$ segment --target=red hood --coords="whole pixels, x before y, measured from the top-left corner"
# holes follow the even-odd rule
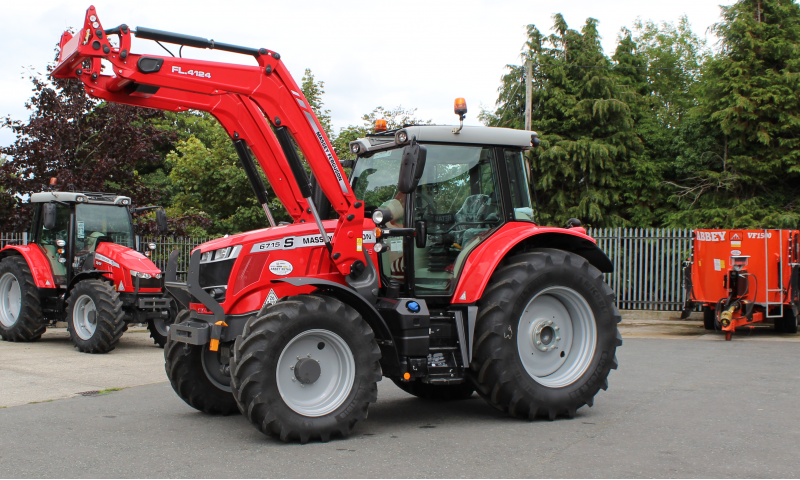
[[[284,225],[246,232],[217,239],[201,244],[197,247],[203,253],[230,246],[241,245],[245,246],[272,240],[293,236],[318,235],[319,231],[316,223],[295,223],[288,225]],[[325,220],[323,225],[329,235],[333,234],[337,225],[337,220]],[[371,219],[365,219],[364,224],[364,231],[374,232],[375,227]],[[243,250],[249,252],[249,249]]]
[[[105,256],[119,264],[123,268],[153,275],[161,273],[160,269],[149,259],[144,255],[130,248],[108,242],[103,242],[96,248],[96,253]]]

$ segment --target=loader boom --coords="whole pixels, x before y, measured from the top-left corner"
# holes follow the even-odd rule
[[[87,11],[83,27],[74,36],[66,31],[62,35],[57,66],[52,73],[53,77],[80,79],[88,95],[111,102],[170,111],[201,110],[214,115],[234,141],[243,141],[255,155],[276,194],[295,222],[314,222],[316,215],[302,180],[293,175],[291,161],[297,161],[293,151],[288,156],[279,140],[290,135],[305,157],[320,187],[340,217],[332,239],[331,257],[340,273],[350,274],[353,263],[364,260],[355,240],[361,237],[363,225],[363,203],[357,201],[331,144],[307,100],[276,52],[262,48],[258,49],[219,43],[212,40],[139,27],[134,32],[126,25],[104,30],[92,5]],[[253,56],[259,66],[251,66],[154,55],[138,55],[130,52],[132,34],[140,38],[202,48],[212,48]],[[114,67],[111,75],[102,72],[101,60],[109,62]],[[109,36],[119,36],[116,46],[109,41]],[[266,197],[257,193],[262,204]],[[241,158],[243,148],[237,147]]]

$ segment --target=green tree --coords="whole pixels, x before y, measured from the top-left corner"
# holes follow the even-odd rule
[[[306,69],[303,77],[301,87],[304,95],[323,128],[327,136],[332,141],[333,135],[331,123],[330,110],[324,108],[324,103],[321,96],[325,93],[323,81],[316,81],[315,77],[310,69]]]
[[[683,154],[676,159],[683,175],[675,183],[674,199],[681,210],[669,218],[671,224],[692,226],[711,225],[718,227],[796,227],[800,219],[800,207],[798,203],[800,166],[800,119],[800,7],[796,2],[773,0],[741,0],[730,6],[722,7],[722,21],[713,26],[722,46],[718,54],[706,63],[698,95],[698,106],[691,110],[691,119],[684,124],[680,138]]]
[[[633,129],[634,119],[629,102],[635,94],[613,72],[611,62],[603,52],[597,30],[597,20],[589,18],[580,31],[570,29],[559,13],[554,18],[553,34],[544,37],[535,25],[528,25],[528,38],[522,58],[533,63],[532,121],[542,140],[542,145],[532,156],[532,174],[542,207],[542,223],[563,224],[571,216],[597,227],[623,225],[628,221],[622,192],[627,188],[626,179],[630,172],[628,167],[642,151],[642,143]],[[493,113],[484,112],[482,117],[492,125],[514,128],[524,128],[524,66],[509,66],[510,72],[503,77],[499,93],[498,110]]]

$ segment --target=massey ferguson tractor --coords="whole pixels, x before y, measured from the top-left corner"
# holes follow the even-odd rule
[[[705,329],[725,332],[726,340],[730,340],[736,329],[752,329],[753,325],[764,322],[773,322],[776,331],[793,334],[798,332],[798,315],[800,311],[800,230],[710,230],[702,229],[694,231],[691,257],[685,262],[684,277],[684,287],[687,298],[682,318],[686,318],[696,305],[701,305],[704,315]]]
[[[346,436],[377,399],[377,382],[386,376],[409,394],[428,399],[451,400],[470,397],[475,391],[494,407],[520,418],[572,416],[607,386],[609,371],[617,367],[615,351],[622,344],[613,293],[602,278],[613,266],[576,220],[567,229],[537,226],[529,192],[529,168],[524,153],[539,143],[536,132],[462,125],[467,105],[455,102],[461,126],[412,126],[377,133],[349,144],[356,160],[349,180],[321,125],[277,52],[127,25],[104,29],[92,6],[77,34],[63,33],[55,77],[80,79],[89,95],[111,102],[175,111],[200,110],[212,113],[229,133],[271,227],[214,240],[192,250],[186,284],[176,281],[175,251],[167,269],[165,286],[190,301],[171,327],[165,351],[166,372],[176,393],[192,407],[214,415],[240,412],[262,432],[285,441],[329,440],[332,436]],[[216,49],[251,56],[258,66],[227,64],[179,57],[135,54],[130,50],[132,37],[191,47]],[[253,154],[293,223],[275,226]],[[302,152],[315,180],[310,183],[297,150]],[[101,59],[114,68],[103,73]]]
[[[70,338],[79,351],[89,353],[105,353],[114,350],[128,323],[147,323],[155,343],[162,346],[167,342],[167,326],[177,315],[177,307],[164,292],[162,273],[148,257],[155,244],[144,246],[145,255],[133,249],[135,241],[129,209],[131,198],[112,194],[100,193],[51,191],[32,194],[30,200],[34,205],[30,242],[25,245],[10,245],[0,250],[0,336],[7,341],[31,341],[39,339],[48,327],[59,321],[66,321]],[[163,210],[156,210],[160,231],[166,231],[166,217]],[[137,211],[145,211],[157,207],[143,207]]]

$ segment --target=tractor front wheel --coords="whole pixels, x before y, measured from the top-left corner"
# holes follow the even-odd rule
[[[0,262],[0,337],[7,341],[17,342],[22,341],[31,341],[39,339],[46,329],[42,319],[42,309],[41,304],[30,268],[22,257],[15,256],[8,256]]]
[[[577,409],[586,404],[590,406],[599,390],[608,388],[607,378],[611,369],[617,368],[615,349],[623,343],[617,327],[621,317],[614,303],[614,294],[604,282],[602,273],[581,256],[556,249],[541,249],[508,258],[494,273],[478,306],[474,353],[469,374],[478,392],[489,404],[516,417],[532,419],[543,416],[552,420],[559,415],[574,416]]]
[[[162,348],[164,348],[167,342],[169,334],[169,326],[173,324],[177,316],[177,309],[173,303],[169,310],[169,318],[164,319],[160,318],[148,320],[148,325],[147,327],[150,333],[150,337],[152,338],[155,344]]]
[[[232,364],[232,389],[243,414],[262,432],[281,440],[306,442],[318,439],[326,442],[333,436],[347,436],[357,421],[366,419],[369,404],[377,401],[377,382],[381,379],[380,352],[372,330],[355,309],[331,297],[313,294],[287,297],[269,308],[263,316],[249,320],[235,343]]]
[[[192,407],[205,413],[217,415],[228,415],[238,413],[238,408],[230,387],[230,377],[222,374],[223,367],[220,355],[224,352],[222,347],[216,352],[209,350],[208,345],[192,345],[174,341],[168,338],[164,349],[165,369],[172,387],[179,397]],[[180,323],[189,319],[189,310],[182,310],[177,316],[174,323]]]
[[[125,329],[124,314],[121,301],[118,294],[111,283],[98,279],[89,279],[78,282],[70,293],[67,302],[67,327],[70,338],[79,351],[86,353],[106,353],[115,349]]]

